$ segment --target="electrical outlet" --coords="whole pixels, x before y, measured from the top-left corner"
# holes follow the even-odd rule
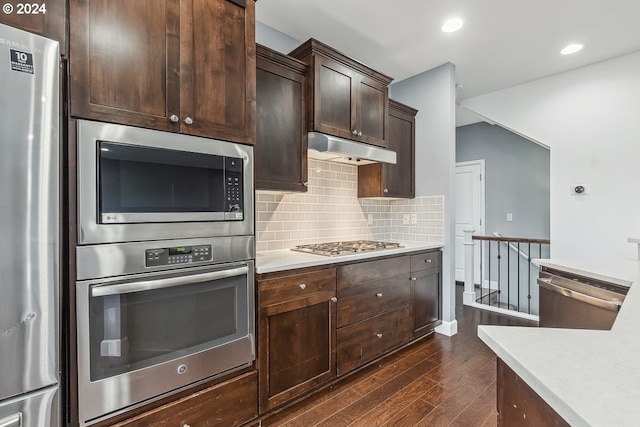
[[[408,214],[403,214],[403,225],[409,225],[410,221],[410,215]]]
[[[410,222],[412,225],[416,225],[417,223],[417,215],[416,213],[412,213],[411,215],[410,213]]]
[[[373,225],[373,214],[369,213],[367,217],[367,221],[368,225]]]
[[[508,222],[512,222],[513,221],[513,217],[512,213],[507,213],[506,217],[506,221]]]

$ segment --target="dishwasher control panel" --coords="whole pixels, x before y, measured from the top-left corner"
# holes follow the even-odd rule
[[[168,248],[145,249],[145,266],[150,267],[165,266],[169,265],[186,264],[197,262],[212,261],[212,245],[199,245],[195,246],[180,246]]]

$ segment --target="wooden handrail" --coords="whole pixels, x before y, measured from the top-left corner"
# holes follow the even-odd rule
[[[508,242],[523,243],[546,244],[550,244],[550,240],[548,239],[527,238],[509,237],[485,236],[481,236],[473,235],[472,238],[473,240],[490,241],[499,241]]]

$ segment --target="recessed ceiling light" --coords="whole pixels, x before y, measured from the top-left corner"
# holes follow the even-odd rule
[[[579,51],[583,48],[583,44],[570,44],[561,50],[560,53],[563,55],[569,55],[575,53]]]
[[[463,22],[461,19],[457,18],[453,18],[448,20],[442,25],[441,30],[444,32],[454,32],[458,30],[463,26]]]

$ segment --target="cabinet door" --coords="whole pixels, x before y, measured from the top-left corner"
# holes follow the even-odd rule
[[[314,75],[314,121],[312,129],[332,135],[354,139],[353,131],[357,132],[353,126],[356,112],[355,104],[358,76],[349,68],[329,59],[316,55]]]
[[[181,132],[196,135],[253,144],[255,139],[255,0],[182,0],[180,20],[180,78]]]
[[[294,191],[307,192],[307,136],[305,128],[305,87],[308,68],[304,63],[284,56],[263,46],[258,46],[256,80],[256,145],[254,149],[256,189]]]
[[[260,412],[271,409],[299,395],[312,390],[334,378],[336,373],[335,352],[335,321],[336,317],[335,302],[331,299],[336,295],[335,290],[314,293],[306,297],[259,308],[259,332]]]
[[[66,22],[66,0],[31,1],[17,0],[6,0],[2,2],[4,11],[0,15],[0,23],[40,35],[60,42],[60,52],[64,57],[66,53],[65,20]],[[11,13],[7,13],[10,9]]]
[[[412,283],[411,294],[413,313],[413,334],[414,338],[424,335],[432,331],[438,320],[441,319],[441,268],[430,268],[430,269],[414,272],[412,273],[411,282]]]
[[[179,130],[179,124],[170,120],[171,115],[179,116],[179,64],[180,58],[179,21],[180,9],[178,0],[129,0],[125,2],[105,0],[72,0],[70,4],[70,64],[71,116],[73,116],[164,130]]]
[[[389,197],[411,198],[415,197],[415,155],[414,132],[415,121],[413,116],[407,116],[391,110],[388,118],[389,130],[387,134],[387,147],[397,153],[397,162],[395,165],[389,164],[382,165],[383,171],[383,194]]]
[[[386,146],[387,113],[388,111],[388,87],[364,76],[358,76],[357,83],[356,116],[354,127],[358,132],[357,139],[373,145]]]

